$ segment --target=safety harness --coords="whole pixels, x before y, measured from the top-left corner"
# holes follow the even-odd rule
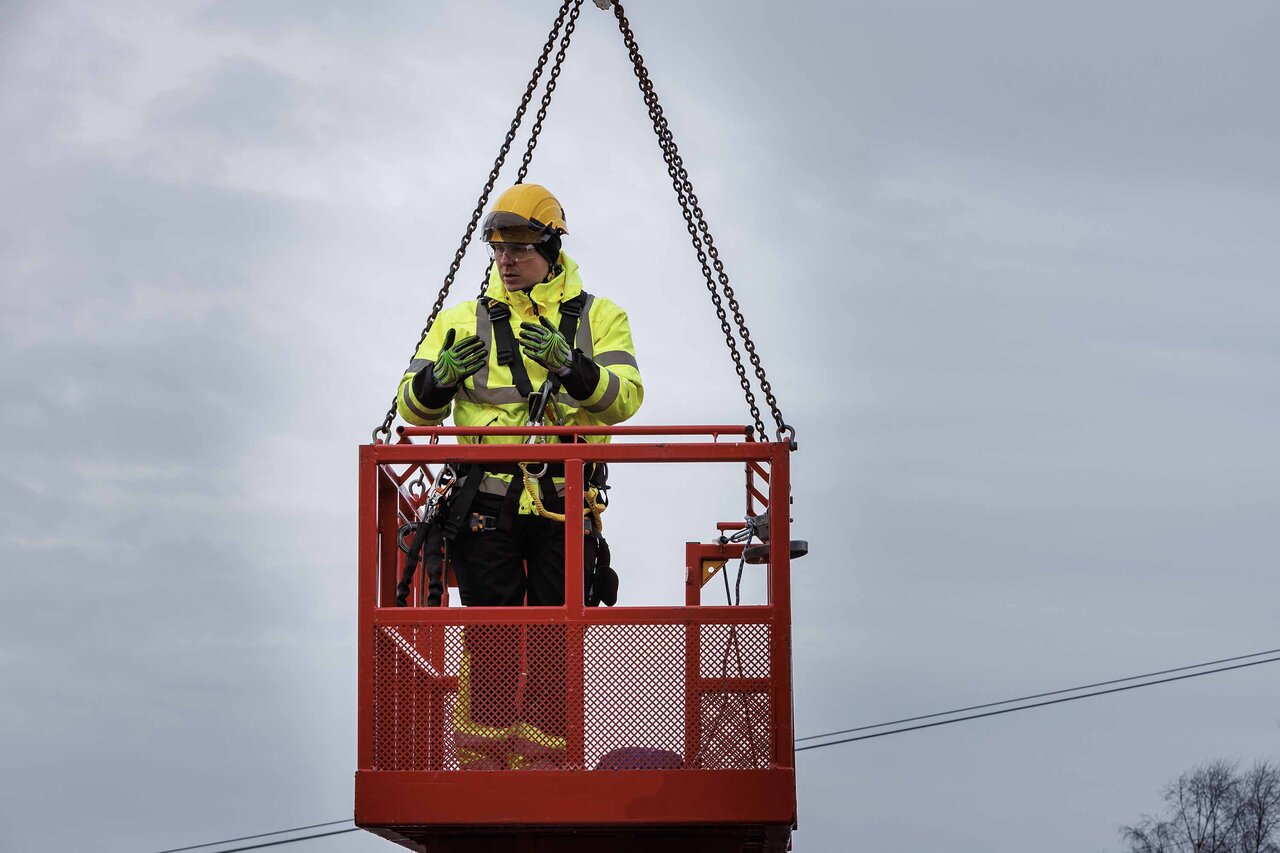
[[[467,472],[444,527],[446,540],[452,541],[468,522],[474,533],[493,528],[511,531],[518,510],[521,484],[528,479],[527,470],[513,463],[491,464],[485,466],[473,465]],[[493,333],[493,342],[498,364],[509,367],[516,390],[532,403],[536,395],[510,323],[511,307],[498,299],[489,299],[485,303]],[[512,477],[497,520],[470,512],[485,477],[490,474],[504,474]],[[580,319],[588,294],[584,291],[560,304],[561,314],[558,331],[571,344],[575,341]],[[556,476],[563,477],[563,465],[547,466],[539,480],[537,505],[553,497],[554,490],[547,491]],[[558,385],[558,377],[548,377],[549,384]]]
[[[496,299],[489,299],[485,305],[490,318],[498,364],[509,367],[516,388],[523,397],[527,398],[535,392],[523,360],[519,354],[515,336],[510,324],[511,309],[509,305]],[[575,341],[580,318],[589,294],[584,291],[560,304],[561,316],[558,330],[571,347]]]
[[[562,464],[547,464],[537,477],[533,477],[524,463],[493,463],[469,466],[457,472],[458,483],[439,510],[417,525],[399,589],[405,594],[397,596],[397,605],[406,606],[408,589],[421,552],[428,567],[433,568],[441,553],[465,528],[474,534],[495,530],[511,531],[514,526],[522,491],[528,493],[539,516],[566,523],[567,514],[546,509],[546,504],[557,501],[553,478],[565,476]],[[607,467],[603,463],[590,466],[586,476],[587,505],[584,509],[584,535],[591,535],[597,542],[597,557],[587,598],[587,605],[615,604],[619,579],[611,566],[610,551],[602,535],[600,514],[607,506]],[[507,304],[492,298],[484,304],[490,318],[497,364],[509,367],[515,388],[534,405],[545,406],[550,393],[557,389],[559,376],[551,375],[540,393],[534,390],[510,324],[511,308]],[[497,518],[471,511],[484,479],[491,474],[511,475]],[[559,333],[572,345],[576,338],[581,315],[590,295],[584,291],[560,304]],[[440,606],[439,582],[433,577],[427,606]],[[540,421],[546,411],[540,408],[535,417]]]

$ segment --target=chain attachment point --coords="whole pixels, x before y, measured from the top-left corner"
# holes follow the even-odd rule
[[[784,422],[775,434],[779,442],[786,441],[790,450],[794,451],[798,450],[798,444],[796,440],[796,431],[794,427]]]
[[[409,482],[406,488],[410,496],[416,500],[420,500],[426,495],[427,489],[427,485],[425,479],[425,471],[420,471],[418,478]]]

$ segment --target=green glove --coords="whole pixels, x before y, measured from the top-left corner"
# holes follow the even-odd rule
[[[468,336],[455,344],[456,329],[450,328],[447,332],[440,352],[433,367],[433,375],[437,386],[452,387],[476,372],[487,363],[488,353],[484,342],[475,335]]]
[[[567,372],[573,361],[573,352],[567,341],[553,325],[544,317],[539,317],[539,325],[526,322],[522,323],[519,338],[521,348],[525,355],[545,368],[550,372],[562,375]]]

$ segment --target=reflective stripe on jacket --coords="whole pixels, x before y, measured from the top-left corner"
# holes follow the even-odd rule
[[[470,300],[444,310],[435,321],[401,381],[397,398],[399,412],[406,422],[418,425],[440,425],[452,411],[455,426],[524,426],[528,416],[527,400],[517,391],[509,366],[499,365],[488,311],[482,301]],[[609,298],[591,295],[584,306],[573,347],[592,360],[599,369],[599,381],[584,399],[575,399],[562,389],[555,412],[557,422],[569,425],[613,425],[628,420],[641,406],[644,391],[626,313]],[[449,328],[456,329],[456,341],[476,333],[486,344],[489,355],[487,364],[464,381],[451,402],[435,409],[415,396],[413,378],[420,370],[431,370]],[[537,284],[529,291],[507,292],[495,265],[491,270],[486,296],[508,304],[512,310],[508,321],[518,338],[520,322],[535,322],[542,315],[558,328],[561,304],[584,291],[577,263],[562,252],[558,259],[563,271],[550,281]],[[536,390],[546,380],[547,372],[540,364],[524,358],[530,382]],[[486,443],[520,443],[519,436],[489,436]],[[533,511],[527,496],[522,496],[521,512]],[[588,436],[587,441],[608,442],[608,436]],[[462,443],[475,443],[475,437],[459,437]]]

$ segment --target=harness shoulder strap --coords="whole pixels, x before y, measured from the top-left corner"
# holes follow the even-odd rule
[[[589,295],[586,291],[582,291],[576,296],[560,304],[561,316],[558,330],[573,349],[582,312]]]
[[[510,367],[514,385],[521,395],[528,397],[534,391],[522,358],[519,353],[514,333],[508,321],[511,315],[510,307],[498,300],[490,299],[485,304],[493,332],[493,344],[496,350],[498,364]],[[572,346],[575,340],[583,308],[588,298],[588,293],[584,291],[571,299],[560,304],[561,315],[558,331]]]
[[[491,299],[486,302],[493,333],[493,341],[497,354],[497,364],[510,367],[514,385],[521,395],[527,397],[534,392],[523,359],[518,352],[515,336],[508,321],[511,315],[510,307],[496,299]]]

